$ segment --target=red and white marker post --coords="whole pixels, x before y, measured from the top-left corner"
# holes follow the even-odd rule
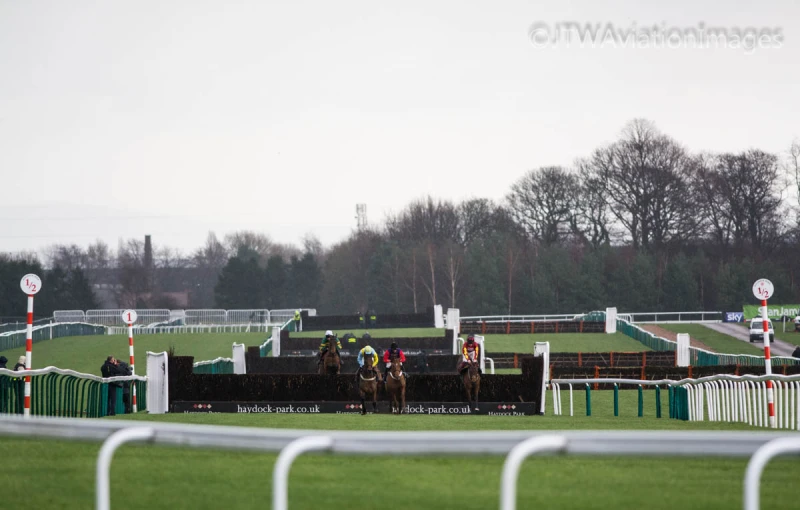
[[[129,340],[129,354],[130,358],[129,363],[131,369],[132,375],[135,375],[134,352],[133,329],[133,325],[138,317],[137,311],[130,309],[123,311],[122,317],[123,321],[127,323]],[[136,386],[135,381],[131,381],[131,387],[132,409],[133,413],[137,413],[137,407]]]
[[[26,336],[26,353],[25,370],[31,370],[32,362],[32,337],[33,309],[34,295],[38,293],[41,289],[41,280],[36,274],[27,274],[20,280],[20,286],[22,290],[27,296],[27,313]],[[24,382],[24,405],[23,414],[26,418],[30,417],[31,399],[31,376],[26,376]]]
[[[753,293],[756,298],[761,300],[761,306],[763,330],[765,358],[765,371],[766,375],[772,375],[771,361],[770,356],[770,344],[768,322],[768,317],[767,300],[774,294],[774,287],[771,281],[766,279],[758,279],[753,286]],[[774,404],[774,397],[773,384],[771,380],[767,380],[767,395],[769,422],[770,428],[776,428],[776,420]]]

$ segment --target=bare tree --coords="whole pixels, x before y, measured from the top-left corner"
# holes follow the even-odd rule
[[[457,208],[450,201],[436,201],[430,196],[424,199],[413,202],[397,215],[388,217],[386,223],[386,233],[390,239],[400,241],[444,243],[449,241],[458,242],[461,234],[459,215]]]
[[[445,273],[447,277],[447,286],[446,293],[450,303],[450,307],[455,308],[461,281],[463,276],[464,254],[464,247],[454,243],[449,243],[445,251]]]
[[[409,266],[405,272],[407,276],[405,280],[405,286],[412,292],[413,307],[414,313],[418,313],[418,304],[417,281],[418,278],[417,273],[417,252],[416,248],[412,246],[410,248],[410,252]]]
[[[634,247],[660,246],[670,241],[678,241],[690,238],[697,230],[694,204],[688,184],[693,167],[691,159],[683,148],[670,138],[660,133],[651,122],[637,119],[627,125],[620,140],[605,148],[597,150],[587,163],[594,182],[602,185],[602,193],[612,213],[628,233]]]
[[[789,161],[790,169],[793,173],[796,187],[798,203],[800,203],[800,139],[795,139],[790,146],[789,153],[790,160]]]
[[[45,250],[45,260],[49,268],[59,267],[65,270],[82,269],[86,269],[89,264],[88,256],[84,250],[76,244],[68,245],[61,245],[57,244],[51,246]]]
[[[740,154],[723,154],[716,157],[712,177],[716,183],[720,206],[719,214],[726,219],[731,230],[735,244],[740,250],[747,241],[754,250],[763,249],[776,240],[780,226],[779,211],[782,201],[780,194],[782,186],[777,156],[758,150],[751,150]]]
[[[257,254],[259,258],[259,262],[263,265],[266,261],[273,253],[274,243],[267,235],[250,231],[239,231],[225,236],[225,244],[231,254],[236,254],[243,250],[248,250]]]
[[[427,257],[429,271],[430,281],[427,281],[424,277],[422,280],[423,285],[428,292],[431,299],[431,304],[437,304],[436,293],[436,276],[437,248],[431,241],[425,244],[425,249]]]
[[[546,167],[530,171],[513,185],[508,196],[509,209],[515,221],[534,239],[540,240],[547,245],[556,243],[569,235],[577,210],[577,205],[580,186],[577,177],[561,167]]]

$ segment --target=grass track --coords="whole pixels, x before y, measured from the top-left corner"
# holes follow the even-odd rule
[[[636,352],[649,351],[650,349],[641,343],[620,333],[611,334],[597,333],[551,333],[549,334],[515,334],[505,335],[501,334],[485,335],[486,352],[515,352],[532,354],[534,342],[550,342],[550,352]]]
[[[32,354],[33,368],[42,368],[50,365],[76,370],[80,372],[100,375],[100,367],[107,356],[112,355],[126,362],[129,356],[127,335],[96,335],[91,336],[67,337],[37,342],[33,346]],[[243,343],[247,345],[260,345],[268,336],[264,333],[209,333],[187,334],[174,334],[142,335],[134,338],[137,373],[144,368],[146,351],[161,352],[175,346],[177,355],[193,355],[196,361],[208,360],[220,357],[232,357],[232,343]],[[9,369],[13,366],[19,356],[25,354],[24,347],[0,352],[10,360]]]
[[[518,508],[711,509],[741,508],[742,481],[746,463],[744,459],[597,457],[549,457],[526,460],[520,475]],[[401,499],[404,508],[437,509],[451,508],[470,509],[497,508],[502,457],[351,457],[307,454],[298,459],[291,472],[289,500],[291,509],[347,509],[361,507],[365,497],[374,508],[387,482],[391,484],[391,497]],[[112,508],[174,509],[178,508],[219,509],[261,509],[270,507],[272,467],[277,455],[267,454],[125,445],[116,453],[111,472]],[[9,459],[24,455],[25,461],[4,472],[3,486],[6,496],[25,494],[25,503],[33,508],[93,509],[94,467],[100,444],[38,440],[4,439],[0,444],[0,454]],[[771,462],[763,478],[763,508],[796,508],[796,498],[791,489],[800,473],[800,464],[795,459]]]
[[[658,324],[660,327],[676,333],[687,333],[693,338],[702,342],[714,351],[719,353],[732,354],[747,354],[761,356],[765,355],[763,350],[730,336],[711,329],[701,324]]]
[[[716,509],[740,507],[745,459],[718,458],[576,457],[530,458],[522,469],[519,486],[519,508]],[[502,457],[363,457],[304,455],[294,464],[290,484],[290,507],[294,509],[326,508],[334,510],[358,507],[364,494],[377,499],[384,484],[391,482],[393,496],[401,499],[404,507],[427,509],[458,508],[474,509],[497,508]],[[275,454],[185,449],[135,445],[122,447],[115,456],[112,472],[112,503],[115,508],[151,508],[250,509],[270,507],[272,467],[276,458]],[[330,430],[465,430],[464,449],[470,448],[468,431],[511,429],[547,430],[570,429],[746,429],[745,425],[707,422],[686,422],[654,417],[654,391],[645,392],[645,418],[636,418],[636,391],[620,391],[621,416],[614,418],[611,391],[594,391],[593,400],[594,416],[586,418],[581,393],[576,392],[576,416],[495,417],[481,416],[302,415],[172,414],[152,417],[142,413],[130,418],[140,421],[178,422]],[[94,466],[100,444],[3,438],[0,442],[0,456],[26,458],[25,462],[3,472],[3,486],[7,494],[26,494],[27,505],[78,510],[92,507]],[[763,479],[763,508],[793,508],[796,502],[791,488],[800,473],[800,464],[794,459],[770,463]],[[568,412],[568,399],[565,391],[564,406]]]

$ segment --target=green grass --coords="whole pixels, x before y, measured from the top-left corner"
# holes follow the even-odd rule
[[[66,337],[37,342],[33,345],[32,356],[33,368],[42,368],[48,366],[72,369],[80,372],[100,375],[100,367],[109,354],[127,362],[129,356],[128,335],[96,335],[94,336]],[[260,345],[268,336],[264,333],[199,333],[197,334],[172,334],[142,335],[134,338],[137,373],[142,373],[145,365],[146,352],[164,352],[174,345],[177,355],[190,355],[195,357],[195,361],[209,360],[219,357],[232,357],[232,343],[243,343],[247,346]],[[25,354],[24,347],[0,352],[10,360],[9,366],[13,366],[19,356]]]
[[[391,328],[387,329],[351,329],[331,330],[341,338],[345,333],[350,333],[360,338],[365,332],[369,332],[370,336],[374,338],[411,337],[444,337],[445,333],[445,329],[441,328]],[[315,337],[324,338],[325,330],[318,331],[304,331],[297,333],[291,333],[290,338],[293,336],[302,338]]]
[[[658,324],[660,327],[676,333],[688,333],[692,338],[700,341],[706,345],[715,352],[729,354],[747,354],[760,356],[764,356],[764,351],[754,346],[730,336],[716,331],[701,324]]]
[[[609,334],[601,333],[551,333],[547,334],[495,334],[485,335],[485,342],[487,355],[493,352],[504,352],[533,353],[534,342],[550,342],[550,352],[634,352],[649,351],[650,349],[641,343],[620,333]]]
[[[746,458],[581,457],[551,457],[527,459],[520,474],[518,508],[711,509],[740,507]],[[289,501],[292,509],[323,508],[334,510],[360,507],[365,496],[373,507],[388,482],[391,486],[391,496],[402,502],[403,507],[427,509],[456,508],[476,509],[497,508],[503,457],[431,457],[304,455],[297,460],[291,472]],[[112,504],[116,508],[148,508],[252,509],[270,507],[272,468],[277,455],[267,454],[136,445],[126,445],[117,452],[112,467]],[[654,418],[654,391],[645,391],[645,418],[636,418],[636,391],[620,391],[620,417],[613,417],[612,391],[593,391],[594,416],[586,418],[582,392],[575,392],[575,416],[492,417],[486,416],[299,415],[173,414],[150,416],[143,413],[123,418],[146,421],[330,430],[465,430],[464,450],[471,448],[468,430],[693,429],[744,430],[746,425],[715,422],[690,422]],[[99,448],[97,443],[2,438],[0,456],[26,459],[4,472],[3,487],[5,494],[25,494],[27,505],[74,509],[93,507],[94,468]],[[770,463],[763,478],[763,507],[790,508],[797,504],[790,488],[800,474],[800,464],[794,459]],[[564,408],[568,413],[568,394],[563,392]]]
[[[518,487],[518,508],[527,508],[702,509],[725,509],[741,507],[742,482],[746,459],[603,457],[547,457],[527,459],[521,471]],[[474,509],[497,508],[503,457],[353,457],[334,455],[303,455],[295,463],[290,474],[289,497],[290,509],[348,509],[363,506],[376,507],[387,497],[402,502],[402,508],[436,509],[451,508]],[[116,452],[111,471],[112,508],[180,509],[261,509],[271,507],[271,476],[276,454],[270,454],[127,445]],[[3,473],[3,488],[6,498],[24,494],[25,504],[34,508],[85,509],[94,507],[94,468],[100,444],[4,438],[0,445],[0,456],[26,459]],[[800,472],[800,462],[780,459],[769,464],[762,480],[763,508],[794,508],[797,500],[791,489]],[[465,437],[465,449],[471,447]]]

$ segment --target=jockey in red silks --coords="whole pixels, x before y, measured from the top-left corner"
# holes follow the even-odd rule
[[[406,362],[406,358],[402,350],[398,347],[397,343],[393,342],[390,348],[384,352],[383,359],[384,364],[385,362],[384,383],[386,382],[391,365],[391,361],[392,357],[398,358],[401,363],[401,365]],[[403,372],[406,377],[408,376]]]
[[[471,333],[462,347],[462,352],[463,359],[459,365],[457,370],[460,374],[465,369],[466,369],[470,361],[479,362],[480,358],[480,351],[481,347],[479,343],[476,342],[474,337]],[[478,369],[481,374],[482,372],[479,367]]]

